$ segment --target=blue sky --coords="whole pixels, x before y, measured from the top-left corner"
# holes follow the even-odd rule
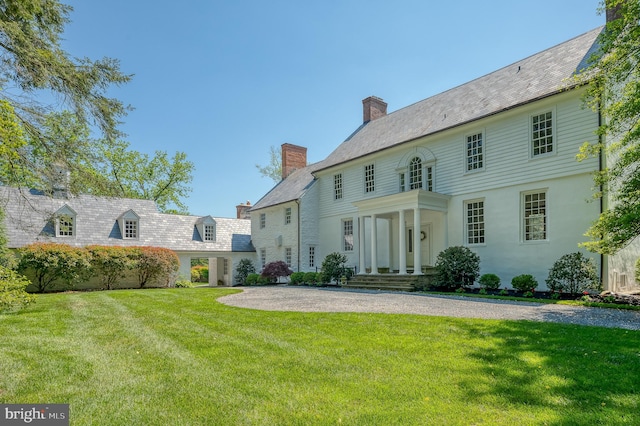
[[[62,46],[74,56],[98,59],[106,56],[119,59],[123,73],[134,74],[132,82],[108,92],[134,108],[121,127],[133,149],[151,154],[156,150],[183,151],[195,165],[191,195],[186,202],[192,214],[235,218],[235,205],[249,200],[253,205],[275,184],[260,175],[255,165],[269,163],[269,148],[286,142],[307,147],[309,163],[322,160],[362,123],[362,99],[372,95],[385,99],[391,112],[486,74],[604,24],[604,15],[597,15],[598,0],[459,0],[455,2],[420,0],[346,0],[342,1],[226,0],[146,1],[140,0],[65,1],[74,7]]]

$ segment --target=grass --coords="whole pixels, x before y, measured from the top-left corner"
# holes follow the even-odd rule
[[[216,298],[237,290],[196,288],[49,294],[39,296],[36,304],[18,313],[0,315],[0,403],[69,403],[71,424],[146,425],[412,425],[543,425],[640,424],[640,331],[521,321],[474,320],[411,315],[267,312],[230,307],[218,303]]]

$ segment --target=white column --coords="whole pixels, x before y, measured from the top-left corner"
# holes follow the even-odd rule
[[[359,269],[358,274],[362,274],[366,273],[365,266],[366,268],[365,249],[365,217],[360,215],[359,220],[359,228],[358,232],[359,238],[359,245],[358,243],[359,251]]]
[[[421,250],[421,217],[420,208],[418,207],[414,209],[414,267],[414,275],[422,275]]]
[[[377,261],[377,217],[375,214],[371,216],[371,274],[378,274]]]
[[[208,259],[208,269],[209,267],[208,284],[210,286],[217,286],[218,276],[218,258],[214,257]]]
[[[399,242],[398,246],[399,254],[399,274],[403,275],[407,273],[406,267],[407,263],[406,255],[407,251],[406,242],[406,235],[405,214],[405,210],[399,210],[399,230],[398,228],[399,235]]]

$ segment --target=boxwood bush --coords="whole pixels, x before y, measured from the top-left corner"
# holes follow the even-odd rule
[[[478,255],[466,247],[460,246],[452,246],[439,253],[437,258],[435,267],[436,271],[432,286],[438,288],[447,288],[449,289],[472,286],[479,276],[480,264],[480,259]]]
[[[513,288],[522,292],[533,292],[537,288],[538,284],[537,280],[533,276],[529,274],[522,274],[512,278],[511,285]]]
[[[500,286],[500,278],[496,274],[488,273],[481,276],[478,281],[481,287],[487,290],[497,290]]]

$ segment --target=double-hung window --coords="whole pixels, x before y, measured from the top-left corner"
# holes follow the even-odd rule
[[[292,210],[291,207],[287,207],[285,210],[285,225],[287,225],[291,223]]]
[[[365,193],[375,192],[375,175],[374,164],[369,164],[371,165],[366,165],[364,170],[365,186]]]
[[[484,148],[483,133],[477,133],[466,137],[466,171],[469,172],[477,170],[480,170],[484,168]]]
[[[523,237],[524,241],[547,240],[548,236],[547,231],[547,199],[545,190],[536,192],[530,192],[522,194],[523,224]]]
[[[342,228],[343,250],[348,252],[353,251],[354,247],[353,221],[352,219],[346,219],[342,221]]]
[[[485,229],[484,200],[476,200],[474,201],[469,201],[465,203],[465,223],[466,227],[465,231],[467,244],[471,245],[474,244],[485,244]]]
[[[533,157],[553,153],[554,149],[554,136],[553,115],[553,111],[549,111],[544,113],[535,115],[531,117],[531,154]]]
[[[263,229],[266,227],[266,213],[261,213],[260,216],[260,228]]]
[[[343,198],[343,180],[342,175],[343,174],[339,173],[335,175],[334,176],[334,200],[339,200]]]

